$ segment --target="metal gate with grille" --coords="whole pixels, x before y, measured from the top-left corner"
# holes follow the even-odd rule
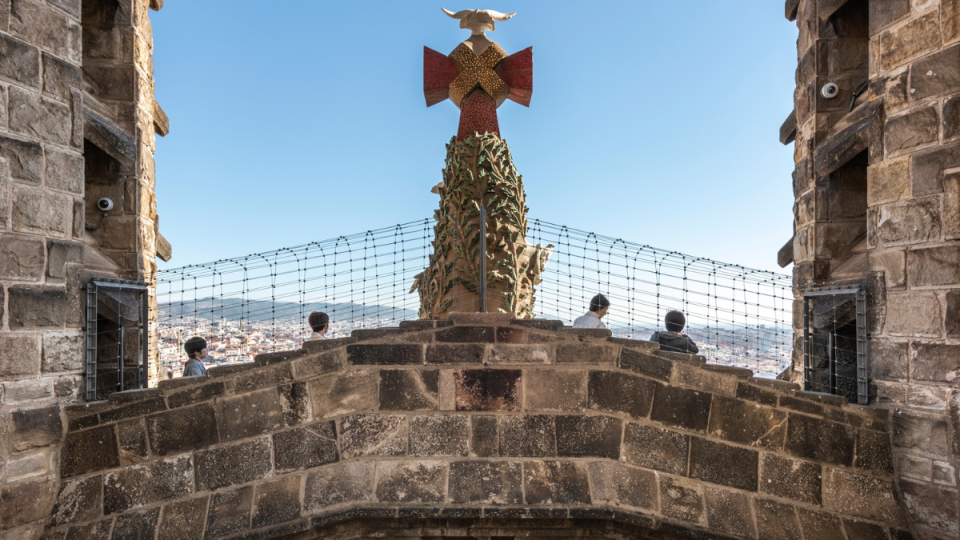
[[[87,402],[106,399],[113,392],[146,387],[149,352],[148,315],[148,288],[146,283],[114,279],[96,278],[87,283],[85,354],[85,398]]]

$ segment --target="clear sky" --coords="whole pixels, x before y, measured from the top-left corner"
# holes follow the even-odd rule
[[[429,190],[440,181],[446,144],[457,129],[458,109],[448,101],[426,109],[422,89],[423,45],[447,54],[470,34],[442,13],[436,1],[331,2],[324,0],[204,0],[168,3],[160,12],[152,12],[157,99],[171,119],[171,133],[157,142],[157,194],[161,233],[173,244],[174,258],[159,268],[171,268],[308,243],[432,216],[440,200]],[[783,17],[783,3],[764,0],[669,2],[631,0],[612,2],[496,0],[490,4],[442,4],[448,9],[489,8],[518,14],[487,35],[510,53],[534,47],[534,90],[530,109],[508,101],[499,110],[500,127],[525,182],[530,217],[639,243],[761,269],[776,270],[776,252],[792,234],[792,145],[780,145],[777,130],[792,108],[797,28]]]

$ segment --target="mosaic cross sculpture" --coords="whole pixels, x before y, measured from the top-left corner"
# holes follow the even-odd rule
[[[495,21],[506,21],[516,13],[504,14],[491,10],[466,10],[454,13],[444,9],[445,14],[460,21],[460,27],[470,29],[472,36],[459,45],[447,56],[424,46],[424,93],[428,107],[449,98],[461,111],[457,140],[462,140],[476,133],[491,133],[500,136],[496,109],[508,99],[529,107],[533,87],[532,64],[532,46],[509,56],[497,43],[486,38],[484,31],[494,31]]]

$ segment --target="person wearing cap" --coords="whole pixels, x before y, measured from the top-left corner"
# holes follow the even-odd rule
[[[312,329],[312,333],[310,337],[307,341],[312,341],[325,339],[325,335],[329,328],[329,317],[326,313],[320,312],[312,312],[308,318],[308,323]]]
[[[692,339],[685,334],[681,333],[685,325],[685,317],[683,313],[679,311],[674,310],[667,313],[664,319],[666,331],[657,331],[651,336],[650,341],[659,342],[661,350],[665,351],[692,354],[698,353],[699,349]]]
[[[182,376],[184,377],[207,376],[207,370],[202,361],[208,356],[207,347],[207,343],[202,337],[194,336],[187,340],[184,345],[184,350],[187,354],[189,358],[185,364]]]
[[[573,328],[579,328],[590,329],[595,328],[602,329],[606,328],[604,324],[601,320],[606,314],[610,303],[603,294],[598,294],[592,298],[588,312],[574,321]]]

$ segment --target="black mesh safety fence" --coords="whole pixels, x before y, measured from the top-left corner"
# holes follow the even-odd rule
[[[224,363],[249,361],[258,354],[299,348],[311,332],[306,319],[314,311],[326,312],[331,320],[326,338],[345,337],[355,329],[387,327],[418,317],[419,294],[410,290],[416,276],[426,268],[433,250],[434,220],[426,219],[323,241],[207,263],[159,271],[156,280],[158,311],[155,315],[161,370],[177,375],[185,358],[181,345],[196,334],[208,340],[209,362]],[[686,315],[685,333],[693,340],[710,363],[750,368],[760,376],[773,377],[789,365],[793,348],[791,276],[746,268],[582,231],[539,220],[530,220],[526,238],[530,245],[553,246],[536,289],[535,317],[561,320],[567,325],[586,313],[591,299],[600,292],[611,301],[603,321],[616,337],[648,340],[654,332],[664,331],[664,315],[674,309]]]

